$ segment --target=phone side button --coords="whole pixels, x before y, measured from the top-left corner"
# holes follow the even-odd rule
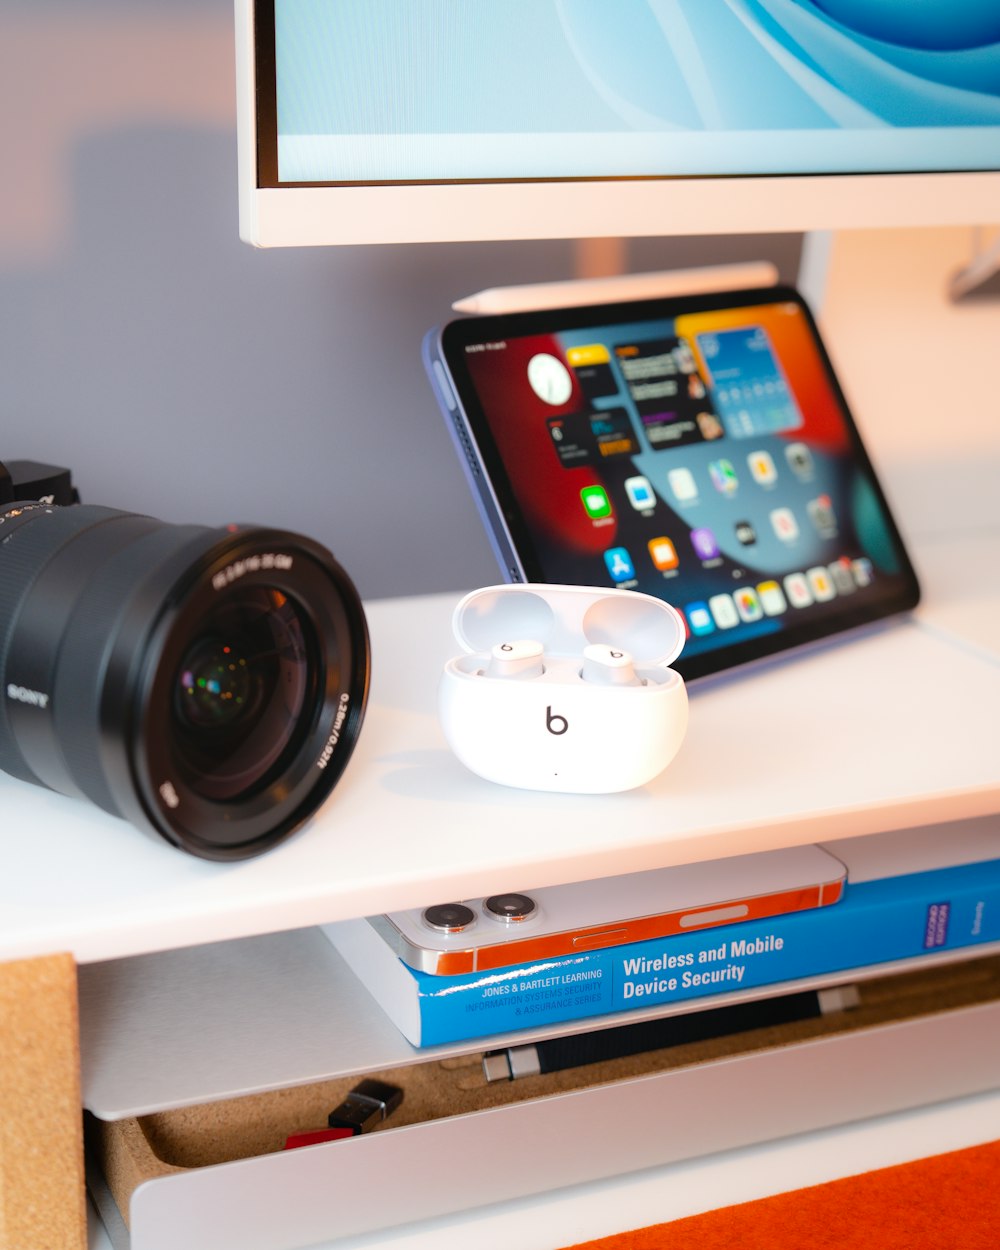
[[[441,395],[450,412],[455,412],[457,408],[457,401],[448,378],[440,360],[435,358],[432,363],[435,380]]]
[[[617,929],[587,934],[573,938],[573,950],[581,950],[592,949],[621,944],[628,931],[624,928]]]

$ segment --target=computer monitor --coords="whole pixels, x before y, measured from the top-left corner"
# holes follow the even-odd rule
[[[1000,216],[1000,6],[989,0],[669,0],[236,0],[239,104],[240,233],[260,246],[429,241],[767,232],[832,228],[992,222]]]

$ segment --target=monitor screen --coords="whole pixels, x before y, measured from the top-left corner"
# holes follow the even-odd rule
[[[427,237],[530,237],[789,228],[931,219],[988,220],[1000,197],[1000,11],[993,0],[930,0],[905,6],[890,0],[580,0],[367,0],[363,6],[334,0],[240,0],[241,157],[247,193],[281,192],[278,209],[298,211],[307,230],[310,213],[329,214],[320,232],[350,231],[349,216],[358,209],[369,215],[368,231],[427,232],[419,212],[413,220],[402,206],[422,203],[445,218]],[[962,173],[967,192],[945,191],[945,207],[913,203],[898,178]],[[830,177],[842,180],[843,206],[830,191]],[[891,191],[888,220],[879,220],[883,192]],[[497,225],[491,205],[501,205],[508,223]]]

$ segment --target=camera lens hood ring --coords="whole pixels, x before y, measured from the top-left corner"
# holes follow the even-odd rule
[[[370,676],[367,627],[356,592],[344,573],[326,552],[306,540],[280,532],[251,529],[212,549],[174,589],[146,644],[145,677],[134,675],[126,682],[134,692],[130,709],[136,728],[129,738],[136,746],[130,757],[134,794],[140,799],[143,817],[168,839],[201,856],[216,859],[242,858],[277,843],[296,830],[333,788],[347,764],[363,720]],[[303,718],[307,721],[293,760],[266,784],[235,800],[217,803],[200,795],[184,778],[162,729],[166,718],[171,674],[185,645],[186,622],[197,619],[214,595],[226,594],[232,582],[218,590],[211,584],[227,570],[280,549],[292,552],[294,579],[286,569],[257,567],[238,576],[240,590],[262,585],[294,598],[307,620],[319,650],[317,669],[322,683]]]

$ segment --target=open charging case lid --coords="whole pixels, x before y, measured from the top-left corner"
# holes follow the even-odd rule
[[[681,653],[687,636],[683,619],[677,610],[661,600],[637,591],[603,588],[526,583],[496,585],[469,592],[455,608],[452,625],[456,639],[467,653],[488,653],[495,644],[504,640],[537,639],[549,655],[578,656],[588,644],[605,644],[629,651],[637,665],[669,666]]]

